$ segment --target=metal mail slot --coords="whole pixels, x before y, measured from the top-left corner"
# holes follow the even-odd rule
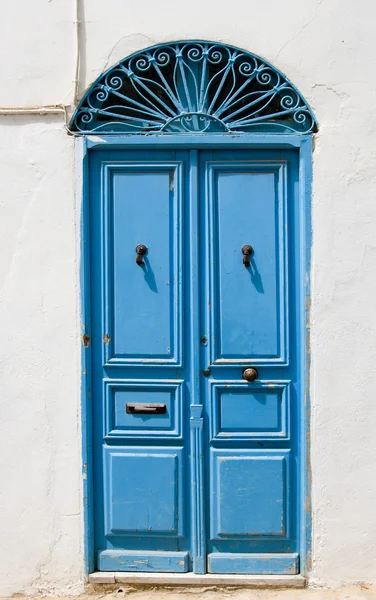
[[[126,405],[126,413],[131,414],[166,414],[166,404],[159,404],[153,403],[155,404],[139,403],[130,403]]]

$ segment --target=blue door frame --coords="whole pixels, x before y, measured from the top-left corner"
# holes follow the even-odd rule
[[[193,135],[189,134],[173,136],[144,135],[122,136],[88,136],[75,141],[82,145],[83,161],[81,222],[81,262],[80,275],[81,297],[82,357],[82,441],[84,508],[84,540],[86,573],[94,572],[94,552],[93,483],[92,414],[91,391],[92,387],[91,362],[90,261],[89,200],[88,193],[88,154],[97,150],[112,149],[126,150],[181,149],[213,150],[296,149],[299,155],[299,197],[300,235],[299,270],[302,282],[299,293],[299,310],[301,326],[298,333],[300,345],[301,399],[298,409],[300,460],[299,520],[300,524],[300,571],[304,576],[310,568],[311,524],[310,509],[309,415],[310,411],[309,384],[309,322],[310,276],[311,220],[312,140],[312,136],[289,134],[284,135],[240,134],[217,134]]]

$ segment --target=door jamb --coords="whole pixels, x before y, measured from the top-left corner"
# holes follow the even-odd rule
[[[301,364],[303,398],[300,404],[300,483],[300,574],[306,577],[311,569],[312,528],[311,499],[310,422],[310,318],[311,284],[310,280],[312,231],[311,222],[312,167],[313,136],[293,134],[181,134],[175,135],[88,136],[75,137],[75,202],[76,214],[80,216],[78,248],[79,264],[78,284],[80,289],[81,388],[82,483],[84,568],[86,579],[94,570],[94,535],[92,454],[91,329],[90,282],[90,254],[88,156],[88,151],[98,149],[173,149],[180,148],[275,149],[296,148],[299,152],[299,194],[300,226],[300,273],[304,274],[304,283],[300,287],[299,307],[302,325],[299,334],[302,351],[300,356]]]

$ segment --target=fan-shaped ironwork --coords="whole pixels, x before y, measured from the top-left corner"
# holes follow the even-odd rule
[[[216,43],[200,41],[189,41],[158,45],[139,52],[123,60],[100,76],[87,92],[73,115],[70,125],[70,132],[77,134],[101,133],[110,134],[153,133],[253,132],[257,131],[310,133],[318,130],[314,115],[303,97],[286,77],[264,60],[250,53],[234,47]]]

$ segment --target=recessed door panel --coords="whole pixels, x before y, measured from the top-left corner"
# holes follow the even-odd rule
[[[181,245],[182,164],[178,163],[145,164],[132,163],[115,166],[109,164],[105,169],[105,210],[104,261],[107,288],[105,292],[105,352],[107,362],[118,364],[179,364],[181,360]],[[143,244],[147,249],[139,266],[136,261],[136,247]]]
[[[103,390],[105,421],[104,434],[106,439],[129,438],[143,439],[148,438],[159,439],[172,438],[182,438],[183,387],[184,381],[134,380],[120,380],[106,379]]]
[[[263,450],[220,450],[214,449],[211,454],[212,464],[212,489],[211,493],[212,505],[211,533],[212,539],[221,538],[246,538],[270,536],[287,537],[289,501],[289,451]]]
[[[206,162],[207,180],[207,195],[209,218],[209,262],[211,266],[212,333],[211,362],[226,364],[241,363],[252,360],[258,363],[285,363],[287,359],[287,321],[286,304],[287,298],[285,214],[286,207],[285,164],[240,162],[235,160],[230,163],[224,161]],[[244,268],[242,247],[249,245],[252,249],[249,267]]]
[[[105,523],[106,535],[169,536],[177,537],[182,535],[183,527],[182,490],[182,451],[178,449],[158,448],[138,448],[123,450],[105,447],[104,451],[105,469]]]
[[[255,381],[251,386],[244,381],[237,381],[222,383],[211,381],[211,393],[210,398],[212,439],[219,439],[231,443],[236,440],[269,439],[288,439],[290,421],[289,382],[275,382]]]

